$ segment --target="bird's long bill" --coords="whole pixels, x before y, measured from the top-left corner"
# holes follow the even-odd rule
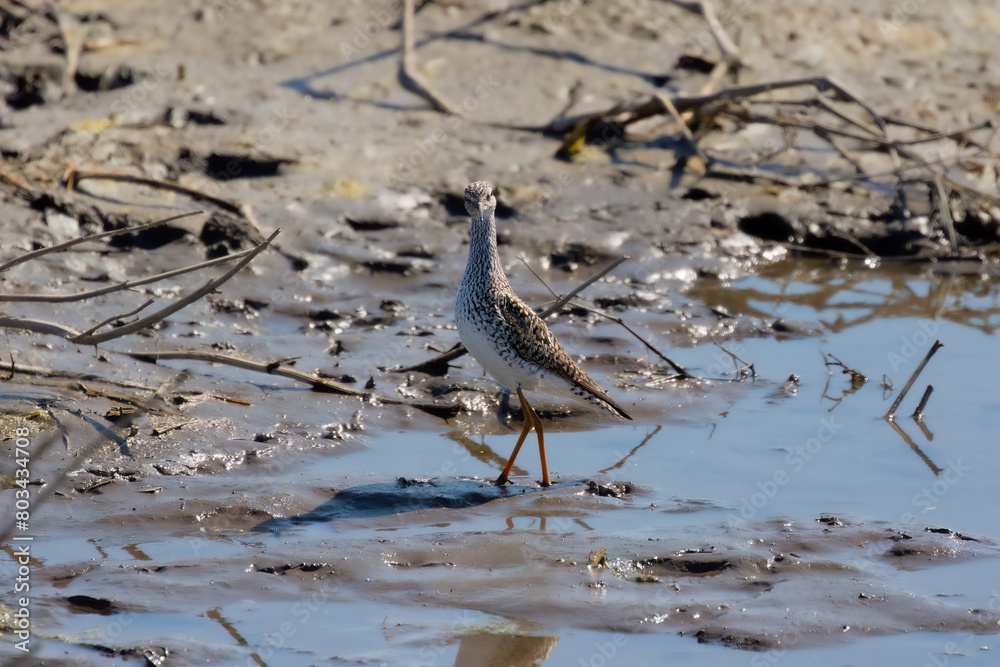
[[[484,207],[482,202],[480,201],[478,204],[478,209],[481,221],[484,220]]]

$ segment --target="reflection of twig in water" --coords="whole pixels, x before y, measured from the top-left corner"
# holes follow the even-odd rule
[[[889,424],[903,439],[910,447],[923,461],[931,470],[936,477],[944,470],[938,467],[902,429],[896,422],[890,420]]]
[[[236,641],[239,646],[248,647],[249,644],[239,631],[228,619],[224,617],[220,611],[221,607],[216,607],[205,612],[205,616],[221,625],[226,631]],[[260,658],[256,652],[251,652],[248,657],[261,667],[267,667],[267,664]]]
[[[894,390],[894,385],[891,379],[887,375],[883,374],[883,378],[879,386],[883,391],[883,400],[885,400],[891,395]]]
[[[828,372],[821,399],[826,399],[831,401],[835,404],[827,411],[831,412],[835,409],[849,396],[854,394],[867,383],[868,378],[859,372],[847,366],[835,356],[821,351],[824,361],[824,365],[828,367],[840,367],[842,373],[850,375],[851,379],[851,383],[849,387],[843,390],[841,397],[834,397],[828,394],[832,376],[832,372]]]
[[[613,465],[598,472],[601,474],[605,474],[611,471],[622,467],[626,461],[637,452],[640,448],[644,446],[655,436],[661,431],[662,427],[661,425],[657,425],[653,431],[648,434],[641,442],[629,451],[626,455]]]
[[[894,419],[896,411],[917,378],[931,358],[943,345],[939,340],[936,340],[924,358],[915,370],[894,402],[889,410],[883,418],[891,423]]]
[[[828,374],[827,383],[822,397],[834,401],[837,405],[848,396],[853,394],[863,387],[869,379],[861,373],[847,366],[835,356],[821,351],[824,361],[824,365],[828,367],[832,366],[841,368],[841,373],[850,375],[851,381],[850,387],[844,390],[840,398],[834,398],[827,395],[830,379],[830,374]]]
[[[735,368],[731,371],[723,373],[725,375],[732,373],[737,373],[737,379],[741,380],[746,377],[746,372],[749,371],[753,380],[756,380],[757,375],[753,363],[749,363],[730,351],[714,340],[713,344],[733,359]],[[737,364],[743,364],[742,368]]]
[[[934,441],[934,436],[933,431],[932,433],[921,418],[920,420],[916,420],[916,423],[920,429],[925,438],[930,442]]]

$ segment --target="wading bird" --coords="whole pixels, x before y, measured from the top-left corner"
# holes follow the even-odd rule
[[[471,219],[471,239],[468,262],[456,299],[455,314],[459,335],[468,352],[503,386],[517,393],[523,413],[523,428],[505,468],[496,481],[497,486],[505,484],[520,448],[532,428],[536,430],[542,469],[542,486],[550,486],[544,446],[543,424],[524,396],[524,391],[537,391],[585,400],[608,410],[621,418],[631,420],[629,414],[611,399],[579,366],[566,352],[541,318],[513,292],[498,257],[495,218],[496,200],[487,182],[476,181],[465,189],[465,207]]]

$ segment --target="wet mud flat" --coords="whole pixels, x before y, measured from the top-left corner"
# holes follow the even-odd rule
[[[24,5],[5,24],[1,262],[58,243],[196,209],[206,212],[47,254],[0,271],[7,350],[2,353],[3,495],[15,497],[17,428],[31,432],[32,631],[45,664],[153,664],[476,663],[486,653],[513,664],[649,664],[669,652],[691,663],[746,664],[744,649],[769,662],[793,652],[888,644],[897,655],[986,655],[998,628],[996,457],[987,446],[996,428],[992,354],[997,327],[996,188],[995,86],[988,65],[999,16],[985,4],[907,13],[850,2],[820,11],[770,3],[720,10],[724,33],[740,29],[739,58],[722,59],[702,16],[662,4],[451,6],[428,3],[418,13],[419,59],[438,94],[466,107],[462,116],[441,115],[395,81],[401,24],[379,22],[362,3],[271,3],[180,12],[172,3],[100,3],[53,12]],[[501,252],[519,295],[540,306],[557,293],[567,293],[624,255],[630,256],[548,319],[562,342],[638,418],[635,426],[616,425],[584,407],[538,396],[558,484],[541,491],[531,451],[524,451],[511,488],[492,487],[520,425],[520,409],[466,357],[440,359],[458,341],[450,310],[468,247],[460,195],[467,182],[482,177],[498,188]],[[945,343],[891,426],[879,419],[936,338]],[[197,291],[245,259],[245,266],[183,307],[119,337],[116,333]],[[816,80],[760,97],[745,86],[797,77]],[[15,658],[13,609],[5,606],[0,653]],[[145,284],[115,286],[214,259],[220,262]],[[921,422],[907,418],[927,383],[936,386]],[[0,573],[16,577],[17,555],[8,540]],[[25,298],[106,289],[81,301]],[[692,99],[717,70],[712,101]],[[671,98],[685,130],[659,97]]]

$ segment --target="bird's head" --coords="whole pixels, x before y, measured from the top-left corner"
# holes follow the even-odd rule
[[[496,207],[496,200],[492,193],[490,185],[484,181],[476,181],[468,185],[465,191],[465,207],[467,212],[473,219],[484,220],[493,215]]]

